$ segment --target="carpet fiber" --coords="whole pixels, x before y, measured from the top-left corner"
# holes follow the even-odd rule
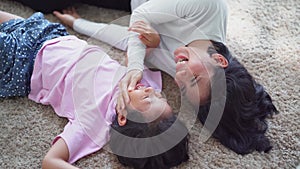
[[[296,0],[228,0],[229,8],[229,14],[227,44],[232,52],[247,68],[257,81],[264,85],[266,89],[272,97],[276,106],[281,113],[268,120],[269,128],[267,133],[274,147],[268,154],[255,152],[243,156],[230,151],[213,138],[204,143],[199,142],[200,129],[202,125],[197,121],[190,133],[189,153],[190,157],[189,161],[176,168],[294,168],[300,164],[300,108],[299,104],[300,80],[300,48],[300,25],[300,1]],[[26,98],[16,98],[12,99],[0,99],[0,168],[41,168],[41,161],[50,147],[52,139],[61,132],[67,121],[57,116],[50,106],[44,106],[33,102]],[[114,155],[104,150],[101,150],[74,163],[78,168],[124,168],[118,162]],[[100,22],[110,22],[130,13],[100,8],[83,4],[76,4],[76,8],[81,16],[87,19]],[[14,13],[23,17],[29,17],[34,11],[16,2],[7,0],[0,0],[0,10]],[[172,79],[164,74],[164,91],[175,111],[179,109],[179,103],[178,90]],[[99,42],[68,29],[71,34],[75,34],[91,43],[99,45],[115,59],[124,64],[124,53],[103,43]],[[59,22],[55,17],[50,14],[45,17],[52,21]]]

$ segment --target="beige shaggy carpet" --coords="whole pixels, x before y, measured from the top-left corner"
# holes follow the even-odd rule
[[[246,168],[250,169],[263,168],[297,168],[300,163],[300,108],[299,104],[300,80],[300,25],[300,0],[228,0],[230,11],[228,25],[227,43],[233,53],[248,69],[255,78],[263,85],[273,98],[275,104],[279,110],[279,114],[268,120],[269,128],[267,134],[275,147],[268,154],[255,152],[243,156],[230,151],[213,138],[204,143],[199,142],[199,129],[203,126],[197,121],[190,133],[189,153],[190,157],[189,161],[176,168]],[[50,106],[44,106],[33,102],[26,98],[17,98],[13,99],[0,99],[0,168],[41,168],[41,162],[50,145],[53,138],[62,131],[67,121],[55,115]],[[99,151],[74,163],[78,168],[124,168],[118,162],[114,155],[104,150]],[[110,22],[130,13],[100,8],[83,4],[77,4],[76,8],[83,17],[95,21]],[[34,11],[13,1],[5,0],[0,0],[0,10],[14,13],[23,17],[29,17]],[[164,91],[173,107],[178,111],[178,91],[171,78],[164,74]],[[80,35],[80,37],[92,43],[96,43],[106,49],[111,56],[123,63],[124,53],[105,44],[97,42],[85,36]],[[52,21],[59,21],[50,14],[45,17]],[[175,89],[165,89],[167,85]],[[71,34],[76,34],[73,30],[69,30]]]

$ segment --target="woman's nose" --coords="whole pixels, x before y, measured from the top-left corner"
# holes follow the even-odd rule
[[[174,52],[174,56],[175,56],[185,51],[186,46],[181,46],[177,48]]]

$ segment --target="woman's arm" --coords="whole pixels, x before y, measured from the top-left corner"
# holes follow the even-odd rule
[[[54,11],[53,14],[64,24],[70,27],[76,31],[77,32],[90,37],[94,38],[98,40],[106,43],[119,49],[124,51],[127,49],[128,27],[114,24],[98,23],[94,22],[81,18],[79,14],[77,12],[74,7],[63,10],[63,13],[57,12],[59,11]]]
[[[151,25],[142,21],[137,21],[127,30],[139,33],[139,38],[141,42],[145,45],[146,45],[147,49],[150,48],[157,48],[159,45],[160,41],[160,37],[157,31],[150,26]]]
[[[144,45],[147,47],[146,54],[147,55],[155,48],[159,46],[160,42],[160,37],[157,31],[152,28],[149,24],[142,21],[139,21],[135,23],[129,28],[129,31],[133,31],[134,32],[139,33],[139,39],[142,43]],[[118,100],[117,109],[118,113],[124,113],[125,115],[124,109],[129,101],[129,97],[127,92],[127,88],[130,90],[134,88],[136,84],[142,77],[142,72],[139,70],[130,70],[126,75],[120,82],[119,84],[119,88],[120,88],[122,93],[118,96]],[[128,56],[126,53],[126,66],[128,66]]]
[[[76,11],[74,7],[69,8],[65,9],[62,12],[64,13],[61,13],[57,11],[53,11],[53,13],[61,22],[62,20],[62,23],[72,28],[73,30],[73,25],[76,19],[81,18],[77,12]]]
[[[73,166],[67,162],[69,158],[69,153],[67,145],[63,139],[61,138],[59,138],[52,146],[44,158],[42,164],[42,168],[45,169],[54,169],[52,168],[59,169],[78,169],[77,167]]]
[[[136,23],[141,21],[150,24],[148,25],[154,24],[158,25],[164,23],[170,22],[175,20],[183,16],[177,15],[180,13],[177,9],[181,2],[181,0],[152,0],[143,4],[134,10],[131,16],[130,21],[130,28]],[[128,72],[133,70],[137,70],[142,71],[144,67],[144,59],[146,54],[146,50],[147,46],[142,43],[139,38],[139,34],[133,31],[130,35],[128,42],[128,47],[127,51],[128,57]],[[160,33],[158,29],[158,33]]]
[[[129,97],[127,91],[133,89],[138,82],[142,79],[142,72],[144,68],[144,60],[146,53],[147,45],[143,44],[143,41],[139,38],[140,34],[136,31],[132,31],[129,36],[127,52],[128,58],[128,67],[126,76],[121,80],[119,84],[120,92],[118,99],[117,110],[119,114],[125,112],[125,106],[130,102]],[[152,0],[143,4],[136,9],[131,16],[130,23],[130,29],[136,23],[141,21],[150,25],[153,24],[158,24],[170,22],[175,20],[179,18],[179,17],[183,17],[181,10],[182,4],[187,2],[180,2],[183,0]],[[155,30],[158,32],[159,34],[159,30]]]
[[[74,7],[72,7],[63,10],[63,13],[57,12],[59,11],[54,11],[53,14],[65,25],[73,29],[77,32],[88,36],[92,36],[93,35],[107,25],[108,24],[98,23],[94,22],[83,19],[77,12]]]

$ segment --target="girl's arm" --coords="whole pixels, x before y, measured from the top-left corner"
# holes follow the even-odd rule
[[[77,167],[73,166],[67,162],[69,158],[69,153],[67,145],[63,139],[61,138],[59,138],[52,146],[44,158],[42,164],[42,168],[45,169],[54,169],[52,168],[59,169],[78,169]]]

